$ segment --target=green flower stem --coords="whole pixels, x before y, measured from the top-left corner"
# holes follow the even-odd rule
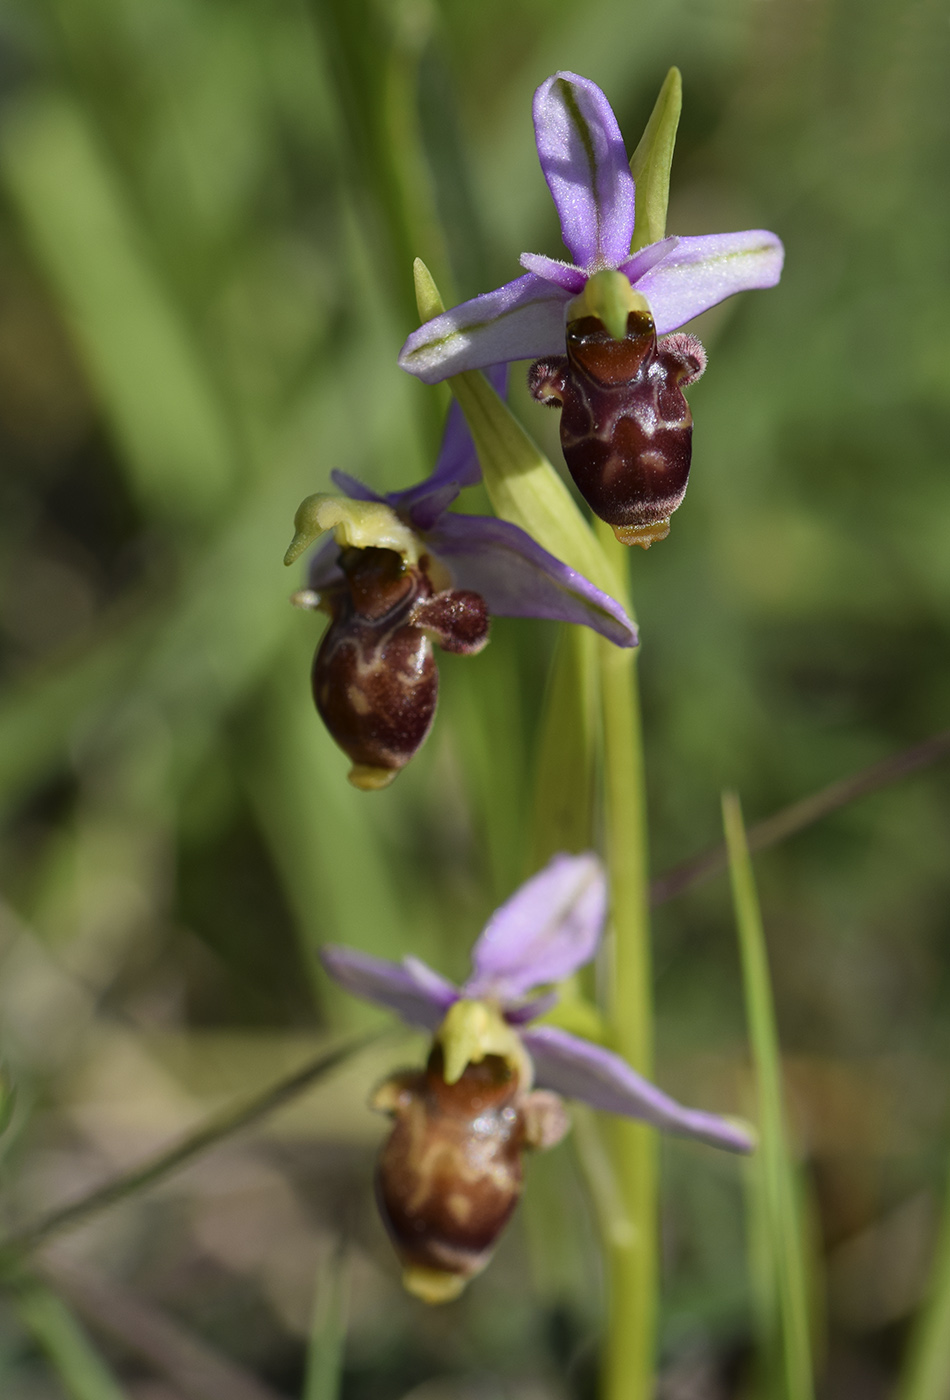
[[[622,651],[603,642],[598,646],[603,718],[605,835],[612,903],[612,962],[607,1013],[614,1048],[645,1077],[652,1073],[653,1027],[646,812],[642,734],[637,677],[637,651]],[[609,1136],[615,1176],[625,1216],[633,1228],[607,1237],[609,1296],[608,1332],[602,1390],[604,1400],[645,1400],[653,1392],[654,1348],[658,1287],[656,1139],[651,1129],[623,1119],[612,1122]],[[627,564],[626,550],[616,542],[608,526],[599,527],[603,547]],[[619,600],[629,608],[625,588]]]
[[[613,959],[608,1015],[614,1047],[645,1077],[652,1072],[653,1040],[649,878],[643,740],[637,676],[638,653],[599,646],[603,718],[606,848],[612,895]],[[646,1400],[653,1392],[655,1332],[659,1282],[658,1262],[657,1146],[654,1134],[646,1127],[622,1120],[612,1125],[613,1166],[630,1231],[608,1240],[609,1296],[608,1334],[602,1387],[604,1400]],[[636,220],[631,252],[664,237],[672,156],[681,105],[681,81],[678,69],[669,72],[630,165],[637,185]],[[597,522],[602,547],[623,585],[617,597],[633,617],[626,585],[628,556],[607,525]]]

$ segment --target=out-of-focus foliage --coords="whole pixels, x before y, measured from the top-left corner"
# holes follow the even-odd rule
[[[485,915],[527,872],[533,757],[554,633],[547,624],[499,620],[483,657],[442,663],[443,699],[431,741],[390,791],[358,794],[311,710],[307,674],[320,623],[286,604],[294,579],[280,566],[297,503],[339,467],[386,489],[413,482],[431,465],[446,399],[399,374],[394,355],[413,322],[411,256],[425,257],[447,295],[469,296],[514,276],[521,249],[558,253],[558,234],[531,140],[530,94],[557,67],[587,74],[604,88],[633,147],[670,63],[683,69],[685,107],[674,164],[670,232],[772,227],[786,240],[787,270],[779,289],[725,304],[702,319],[711,368],[691,396],[696,428],[692,487],[667,541],[631,562],[640,625],[656,870],[717,839],[719,787],[740,789],[749,820],[940,728],[950,708],[950,282],[947,271],[950,25],[938,0],[696,0],[484,1],[440,0],[9,0],[0,18],[0,563],[1,1049],[18,1101],[0,1147],[9,1222],[73,1195],[158,1146],[229,1095],[255,1089],[367,1014],[324,982],[314,950],[330,938],[393,957],[409,949],[456,976]],[[103,1343],[128,1395],[176,1396],[168,1336],[203,1345],[283,1395],[301,1393],[314,1277],[346,1235],[352,1272],[344,1397],[588,1394],[598,1318],[598,1275],[589,1210],[568,1148],[534,1164],[521,1224],[462,1304],[431,1314],[404,1298],[369,1198],[375,1122],[360,1106],[369,1083],[415,1045],[370,1053],[272,1124],[47,1250],[43,1266]],[[950,1132],[946,1105],[950,792],[938,768],[842,813],[756,863],[814,1222],[818,1341],[836,1398],[883,1394],[921,1292]],[[738,1168],[705,1151],[665,1147],[667,1396],[735,1394],[752,1335]],[[661,1082],[693,1103],[740,1108],[745,1084],[739,981],[724,881],[664,908],[656,923]],[[27,1400],[61,1394],[15,1308],[0,1306],[0,1390]],[[162,1359],[110,1318],[109,1287],[170,1328]],[[515,409],[555,455],[556,426],[517,383]]]

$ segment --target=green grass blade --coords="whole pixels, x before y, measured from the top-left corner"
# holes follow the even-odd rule
[[[761,1178],[763,1227],[777,1303],[785,1400],[811,1400],[814,1394],[806,1283],[802,1244],[803,1232],[785,1123],[779,1046],[763,926],[739,800],[735,794],[723,794],[723,817],[740,950],[746,1010],[752,1050],[760,1137],[758,1155]]]
[[[904,1366],[896,1394],[898,1400],[945,1400],[950,1393],[950,1183],[948,1189],[935,1255],[927,1299],[912,1330]]]
[[[314,1311],[308,1347],[306,1373],[303,1400],[339,1400],[347,1326],[349,1272],[343,1248],[333,1251],[327,1259],[322,1260],[317,1272]]]
[[[16,1284],[12,1297],[19,1318],[33,1336],[58,1375],[66,1392],[74,1400],[126,1400],[125,1392],[119,1387],[111,1372],[66,1304],[51,1290],[36,1279]]]
[[[204,515],[219,503],[234,474],[234,456],[227,426],[190,335],[148,261],[145,244],[122,187],[83,110],[64,96],[35,96],[7,117],[0,149],[0,169],[40,263],[60,297],[123,454],[135,488],[145,506],[175,518]]]

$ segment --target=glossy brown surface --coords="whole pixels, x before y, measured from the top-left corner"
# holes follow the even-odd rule
[[[568,324],[566,356],[535,362],[529,373],[529,388],[539,401],[562,408],[560,438],[566,462],[576,484],[596,514],[615,527],[643,527],[667,520],[685,495],[691,456],[692,417],[681,388],[701,375],[706,360],[698,340],[682,334],[657,340],[651,318],[644,313],[630,312],[626,339],[615,341],[596,318],[589,316]]]
[[[339,559],[345,582],[321,596],[332,618],[316,655],[311,675],[315,704],[332,737],[358,767],[396,772],[408,762],[426,738],[434,717],[438,693],[438,674],[431,640],[436,639],[445,649],[472,654],[488,641],[488,618],[484,601],[475,593],[458,589],[435,593],[423,564],[408,566],[398,553],[384,548],[344,549]]]
[[[395,1124],[379,1158],[376,1182],[381,1213],[404,1265],[471,1276],[487,1264],[498,1237],[515,1208],[522,1189],[522,1151],[529,1146],[552,1146],[566,1131],[566,1120],[556,1095],[521,1093],[517,1077],[503,1058],[491,1054],[477,1064],[469,1064],[458,1082],[448,1086],[442,1077],[442,1051],[436,1045],[425,1070],[404,1072],[383,1084],[377,1092],[373,1105],[393,1115]]]

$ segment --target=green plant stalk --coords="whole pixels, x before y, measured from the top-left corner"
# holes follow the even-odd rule
[[[603,724],[605,843],[611,890],[612,936],[607,1018],[614,1048],[645,1077],[652,1073],[653,1033],[647,834],[642,730],[637,677],[637,651],[621,650],[599,640],[598,648]],[[648,1127],[624,1120],[611,1122],[609,1137],[613,1170],[628,1230],[616,1230],[606,1237],[610,1299],[602,1392],[605,1400],[644,1400],[652,1394],[658,1287],[656,1138]],[[625,547],[618,545],[609,527],[598,527],[606,554],[615,553],[619,572],[627,563]],[[625,588],[618,596],[629,611]]]
[[[626,652],[599,644],[603,724],[605,831],[612,900],[613,941],[608,1016],[614,1047],[641,1073],[649,1077],[653,1067],[653,1029],[648,851],[643,736],[637,677],[638,652]],[[658,1268],[657,1144],[649,1128],[619,1120],[611,1131],[613,1167],[629,1229],[608,1237],[609,1315],[602,1388],[604,1400],[644,1400],[652,1394],[659,1281]],[[636,217],[631,252],[664,237],[672,157],[681,106],[681,78],[676,68],[668,73],[643,136],[630,162],[637,188]],[[597,523],[601,547],[622,587],[616,595],[632,617],[627,580],[630,557],[604,522]]]
[[[307,1353],[307,1364],[303,1400],[338,1400],[341,1390],[344,1352],[346,1339],[349,1289],[349,1270],[343,1243],[322,1261],[317,1271],[314,1308]]]
[[[760,1140],[758,1149],[762,1175],[764,1225],[775,1282],[786,1400],[814,1400],[813,1375],[806,1280],[802,1246],[802,1226],[785,1123],[780,1054],[764,932],[739,799],[735,794],[726,793],[721,800],[739,942],[746,1010],[752,1051]]]
[[[46,1285],[33,1278],[19,1278],[11,1289],[11,1295],[18,1317],[30,1332],[58,1375],[67,1394],[74,1400],[126,1400],[126,1394],[118,1385],[111,1372],[66,1304]]]
[[[950,1180],[948,1186],[936,1248],[927,1299],[915,1322],[910,1338],[906,1357],[896,1394],[896,1400],[944,1400],[950,1393]]]

